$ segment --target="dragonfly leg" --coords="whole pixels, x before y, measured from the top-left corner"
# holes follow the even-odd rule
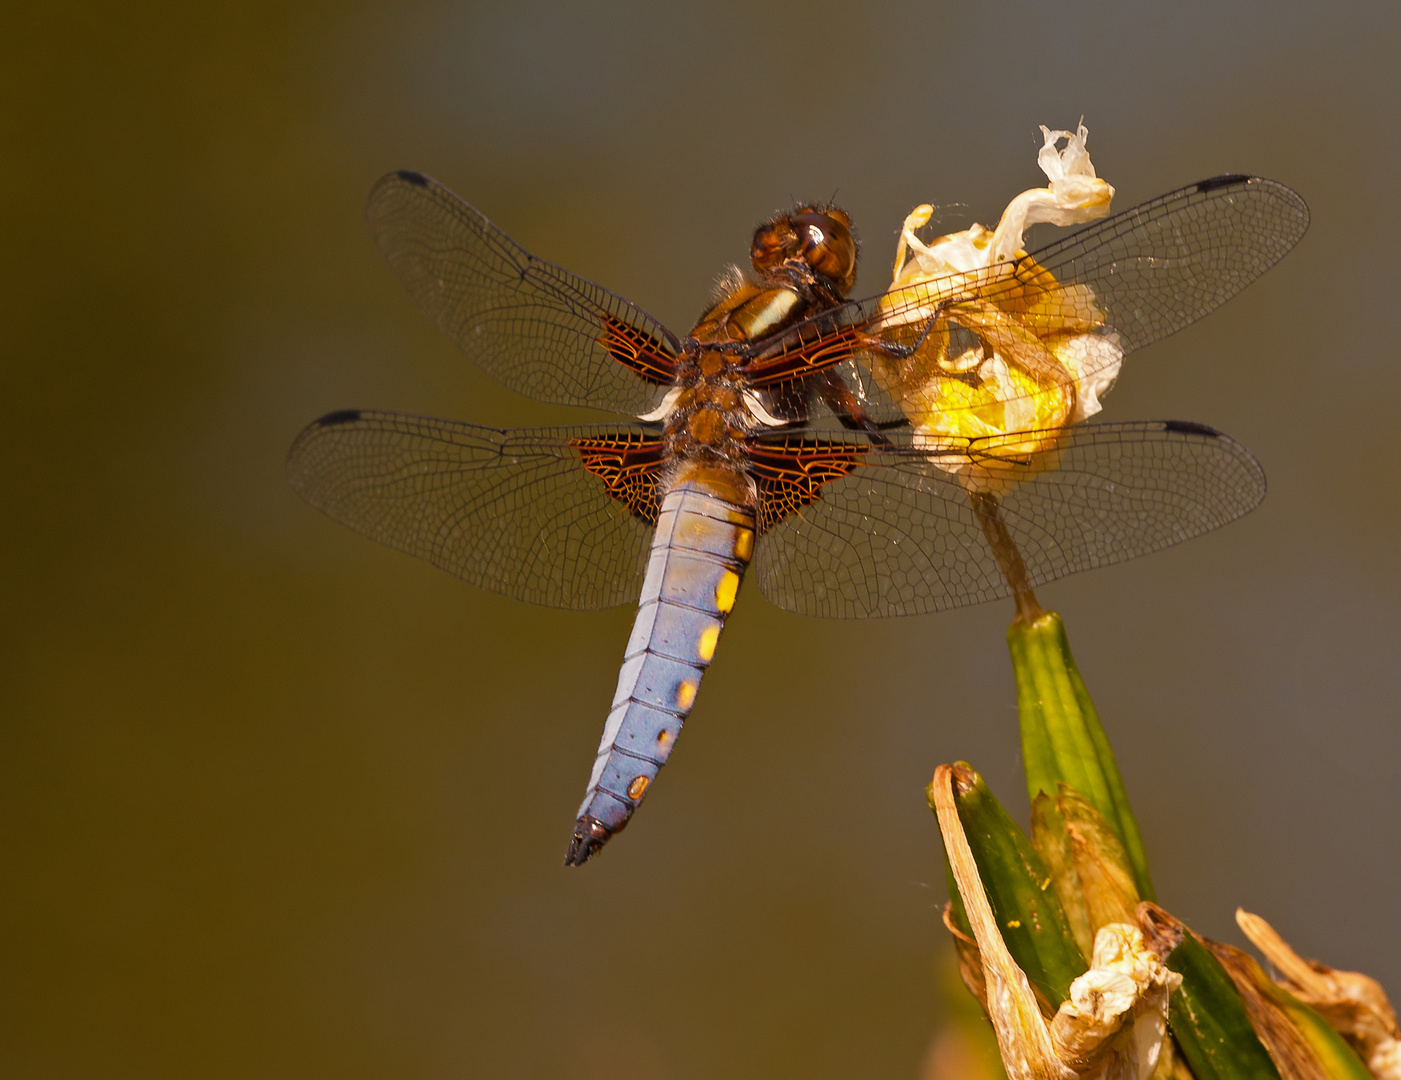
[[[818,393],[840,422],[847,429],[863,433],[877,446],[890,446],[890,440],[882,433],[881,428],[870,419],[857,396],[834,370],[827,369],[816,375]]]
[[[921,348],[940,320],[944,318],[946,309],[961,301],[951,298],[940,301],[935,307],[934,311],[925,322],[916,338],[909,344],[886,341],[874,336],[863,343],[871,350],[892,359],[907,359]]]

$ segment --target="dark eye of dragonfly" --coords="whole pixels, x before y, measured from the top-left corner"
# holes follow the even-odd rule
[[[857,257],[856,244],[850,229],[850,222],[845,213],[833,208],[825,212],[809,212],[795,215],[793,220],[806,241],[802,254],[813,270],[837,284],[839,291],[845,294],[855,282]]]
[[[786,261],[801,259],[816,273],[830,280],[843,295],[853,286],[856,273],[857,249],[850,227],[850,218],[842,211],[832,207],[821,209],[805,206],[788,215],[783,215],[763,224],[756,230],[751,250],[751,260],[756,270],[763,272],[774,269]]]

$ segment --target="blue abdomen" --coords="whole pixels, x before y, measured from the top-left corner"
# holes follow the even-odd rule
[[[663,499],[638,612],[586,794],[576,823],[566,863],[579,866],[626,823],[668,757],[695,700],[703,673],[714,655],[718,639],[753,551],[755,519],[753,510],[721,496],[702,478],[681,479]]]

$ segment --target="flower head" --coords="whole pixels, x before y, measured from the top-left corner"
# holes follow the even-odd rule
[[[964,478],[974,489],[991,491],[1053,464],[1059,429],[1100,411],[1099,396],[1113,384],[1124,352],[1089,287],[1063,284],[1022,249],[1025,230],[1036,223],[1079,224],[1107,215],[1114,189],[1096,176],[1086,148],[1087,130],[1082,124],[1073,132],[1041,128],[1045,140],[1037,158],[1050,186],[1024,191],[1009,203],[994,231],[978,225],[925,242],[916,234],[934,215],[931,205],[916,206],[902,226],[891,288],[882,302],[883,329],[897,329],[914,340],[928,327],[921,344],[906,358],[873,357],[876,381],[897,400],[936,464]]]

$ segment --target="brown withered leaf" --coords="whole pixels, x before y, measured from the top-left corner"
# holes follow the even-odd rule
[[[939,765],[929,789],[948,858],[979,951],[984,980],[986,1009],[995,1031],[1002,1060],[1010,1080],[1075,1080],[1076,1074],[1059,1060],[1027,977],[1013,959],[1002,938],[957,810],[953,785],[960,784],[963,790],[971,785],[967,767]]]
[[[1099,812],[1076,789],[1062,782],[1054,799],[1040,792],[1032,804],[1031,841],[1047,868],[1073,934],[1083,953],[1089,956],[1097,930],[1114,923],[1136,924],[1138,897],[1131,865],[1120,837]]]
[[[1252,1026],[1280,1073],[1282,1080],[1331,1080],[1305,1037],[1284,1009],[1270,997],[1266,989],[1269,979],[1254,958],[1236,947],[1202,938],[1198,938],[1220,962],[1235,984],[1241,996]]]
[[[1320,1014],[1358,1053],[1375,1077],[1401,1078],[1401,1038],[1396,1015],[1383,988],[1377,981],[1361,973],[1340,970],[1300,957],[1263,918],[1238,908],[1236,916],[1239,927],[1279,973],[1279,983]]]
[[[1166,959],[1181,943],[1186,930],[1183,923],[1155,903],[1148,901],[1141,901],[1136,910],[1136,921],[1143,933],[1146,943],[1160,959]]]
[[[1064,818],[1055,800],[1043,791],[1038,793],[1032,804],[1030,840],[1050,875],[1052,886],[1066,915],[1071,932],[1082,953],[1087,957],[1092,953],[1094,932],[1074,861]]]
[[[1078,791],[1061,782],[1056,801],[1064,821],[1072,857],[1079,879],[1092,931],[1113,923],[1135,923],[1135,910],[1139,900],[1130,862],[1120,837],[1099,812]]]
[[[976,941],[962,932],[954,921],[952,913],[952,901],[946,901],[942,913],[943,923],[953,938],[959,967],[959,975],[965,986],[987,1013],[987,994],[980,953]]]

